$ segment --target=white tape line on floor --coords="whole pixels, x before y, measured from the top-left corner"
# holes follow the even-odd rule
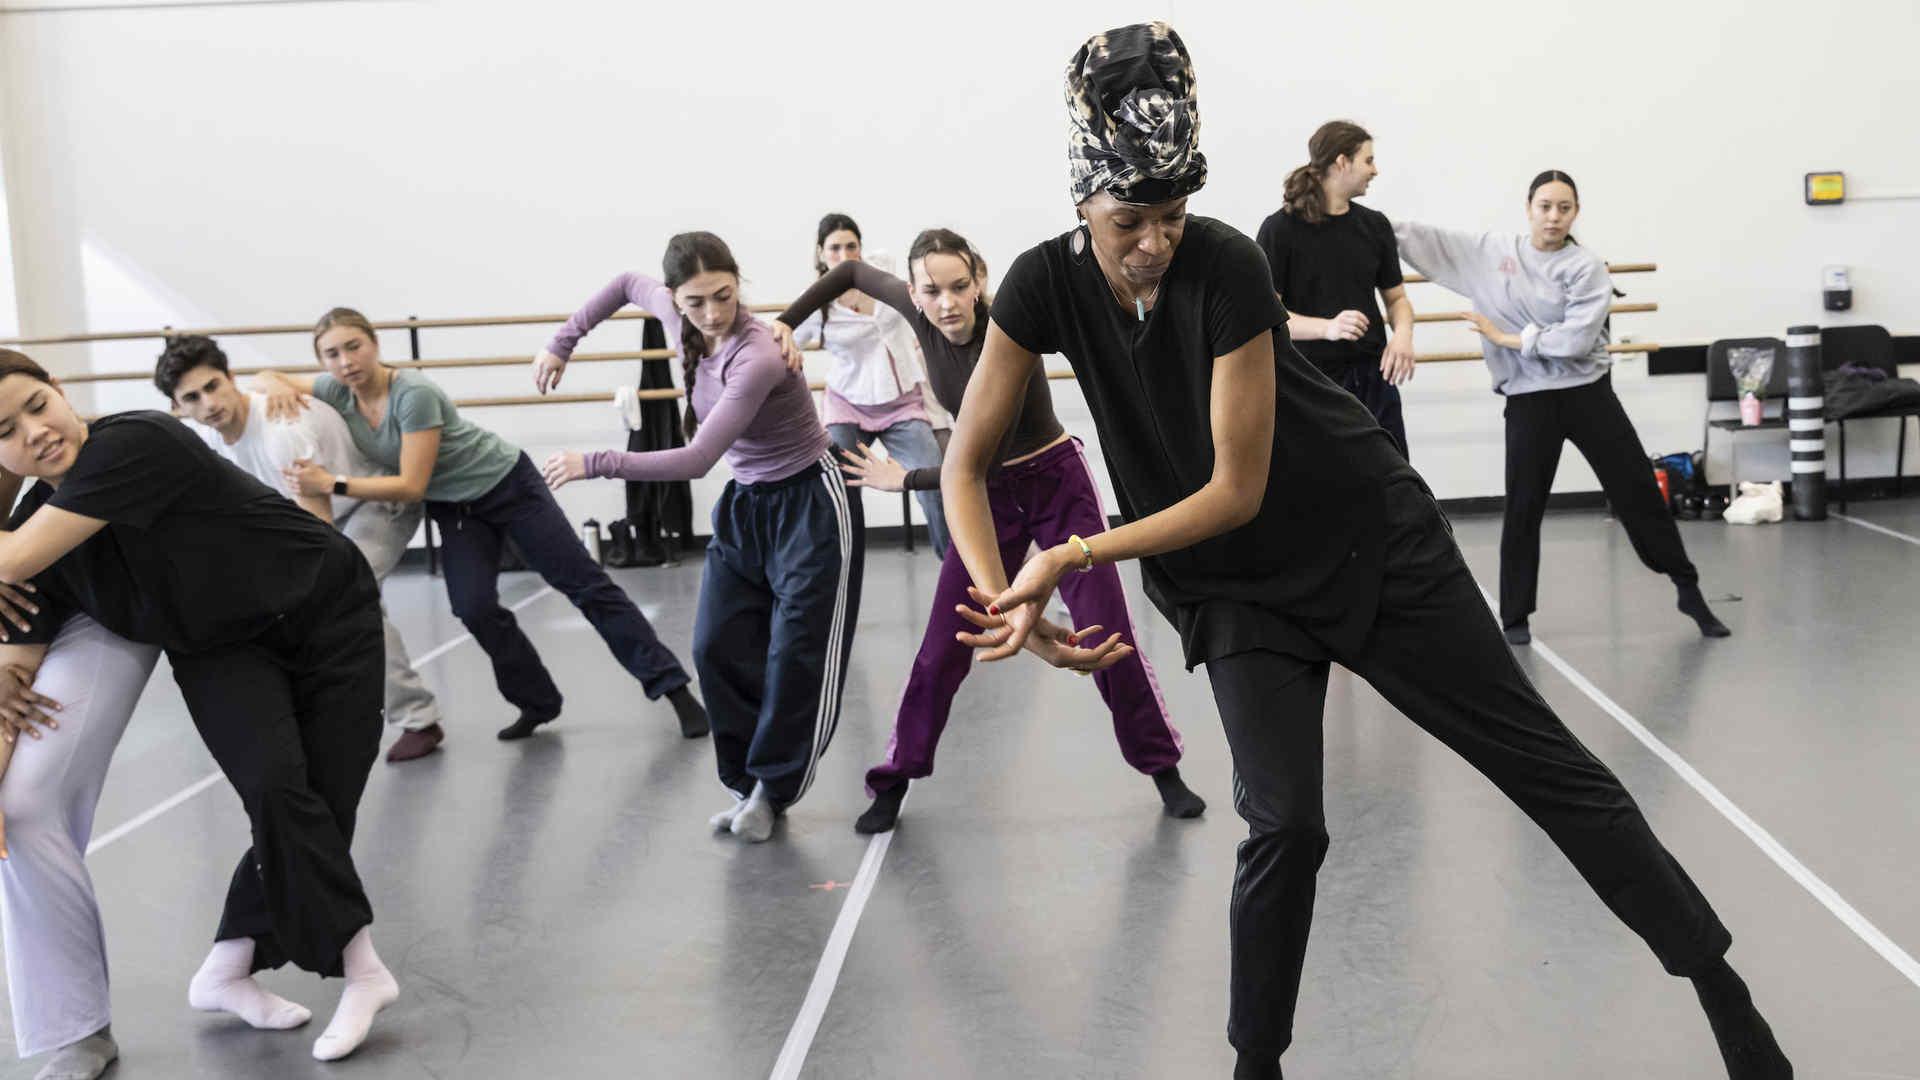
[[[1786,847],[1683,758],[1536,636],[1529,647],[1674,771],[1786,873],[1910,982],[1920,988],[1920,964],[1796,857]]]
[[[128,835],[197,795],[217,785],[224,778],[220,772],[215,771],[110,831],[94,839],[88,846],[87,855],[91,855]],[[413,662],[416,670],[471,640],[471,634],[463,634],[433,649]],[[510,610],[517,612],[554,591],[549,585],[510,606]]]
[[[817,1031],[833,993],[859,921],[876,882],[893,834],[890,830],[872,836],[853,884],[842,906],[805,999],[774,1066],[770,1080],[798,1080]]]

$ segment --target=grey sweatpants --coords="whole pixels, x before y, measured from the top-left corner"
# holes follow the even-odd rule
[[[377,581],[383,582],[400,561],[423,516],[423,504],[363,501],[335,522],[337,528],[354,543],[370,564]],[[411,730],[422,730],[441,722],[436,699],[413,667],[403,639],[382,605],[385,652],[385,714],[387,722]]]
[[[161,650],[121,639],[82,614],[69,619],[50,646],[35,682],[35,691],[60,703],[59,727],[36,739],[21,737],[0,789],[9,858],[0,862],[0,913],[15,1034],[19,1055],[27,1057],[68,1045],[98,1030],[110,1021],[107,956],[100,912],[84,861],[96,807],[112,757]]]

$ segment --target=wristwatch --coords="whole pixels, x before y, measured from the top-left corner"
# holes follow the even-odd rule
[[[333,494],[339,496],[347,496],[348,479],[344,477],[336,477],[332,486]]]

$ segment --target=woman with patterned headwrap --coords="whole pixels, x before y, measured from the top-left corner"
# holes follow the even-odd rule
[[[1791,1069],[1725,956],[1731,937],[1617,780],[1566,728],[1515,663],[1428,489],[1366,409],[1293,351],[1265,261],[1253,241],[1217,220],[1187,214],[1186,199],[1206,181],[1191,63],[1177,34],[1158,23],[1125,27],[1091,38],[1069,65],[1070,178],[1081,225],[1024,253],[1011,267],[994,302],[982,358],[969,385],[941,479],[952,538],[975,581],[972,642],[992,661],[1062,634],[1042,613],[1065,575],[1137,557],[1149,596],[1180,631],[1189,666],[1206,664],[1235,764],[1236,808],[1249,823],[1232,893],[1230,1040],[1239,1053],[1236,1077],[1276,1077],[1289,1044],[1319,865],[1329,844],[1322,809],[1322,713],[1331,662],[1346,666],[1489,778],[1544,829],[1615,913],[1645,939],[1669,972],[1693,979],[1733,1078],[1789,1077]],[[1009,586],[996,550],[984,479],[1039,354],[1058,352],[1072,364],[1095,420],[1126,523],[1091,540],[1075,536],[1028,561]]]

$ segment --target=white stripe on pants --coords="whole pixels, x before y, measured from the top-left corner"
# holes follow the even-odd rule
[[[0,882],[7,972],[18,1053],[24,1058],[70,1044],[105,1026],[111,1018],[103,924],[83,856],[90,840],[94,814],[111,759],[161,650],[125,641],[85,616],[74,616],[65,624],[48,650],[35,683],[35,691],[60,703],[59,727],[37,740],[22,736],[0,788],[0,813],[4,813],[9,858],[0,863]]]

